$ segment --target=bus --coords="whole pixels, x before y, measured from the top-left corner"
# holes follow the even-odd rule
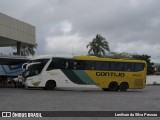
[[[145,87],[146,81],[147,65],[145,61],[141,60],[131,60],[119,59],[103,58],[92,56],[75,56],[71,57],[42,57],[36,58],[32,60],[27,64],[25,64],[25,70],[22,75],[23,82],[26,88],[33,87],[41,87],[48,90],[52,90],[56,88],[65,87],[85,87],[94,86],[100,88],[105,91],[127,91],[127,89],[141,89]]]
[[[0,55],[0,87],[9,87],[8,84],[13,84],[14,82],[15,87],[17,87],[16,85],[16,81],[13,79],[19,76],[21,73],[22,75],[23,70],[22,68],[22,64],[27,63],[25,62],[29,61],[29,58],[21,56],[9,55],[11,56],[4,55]]]

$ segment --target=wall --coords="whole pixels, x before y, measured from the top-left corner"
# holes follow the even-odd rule
[[[17,41],[23,42],[29,44],[35,45],[35,27],[29,24],[18,20],[1,13],[0,14],[0,45],[1,43],[5,45],[10,44],[16,44]]]

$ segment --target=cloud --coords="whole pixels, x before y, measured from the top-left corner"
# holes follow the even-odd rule
[[[62,23],[62,27],[61,31],[65,34],[70,33],[72,29],[72,27],[71,23],[67,22],[69,21],[65,21]]]
[[[86,49],[86,44],[83,39],[84,38],[81,38],[78,34],[70,35],[65,35],[64,33],[64,35],[53,37],[55,36],[48,37],[46,40],[47,45],[46,48],[46,53],[52,54],[55,55],[75,55],[86,54],[87,50]]]
[[[86,45],[86,41],[84,40],[87,38],[83,38],[77,33],[73,34],[71,33],[72,29],[72,25],[69,21],[65,21],[59,24],[50,31],[53,35],[50,36],[46,38],[46,43],[47,43],[45,48],[46,53],[52,54],[55,55],[81,55],[81,54],[83,55],[87,53]],[[55,33],[56,35],[58,30],[61,33],[55,36]],[[86,39],[88,40],[91,38]]]
[[[0,11],[11,16],[19,19],[29,23],[36,26],[36,36],[38,45],[37,54],[72,54],[72,50],[77,54],[87,54],[86,46],[92,39],[96,34],[100,34],[106,38],[109,43],[111,51],[138,53],[142,54],[143,53],[151,55],[155,59],[153,60],[159,59],[155,56],[159,56],[160,40],[159,34],[160,28],[160,6],[159,8],[160,2],[159,0],[98,0],[100,1],[92,0],[33,0],[35,1],[27,0],[0,0]]]
[[[50,31],[50,34],[56,34],[54,35],[61,34],[67,34],[71,32],[72,30],[72,24],[71,23],[67,21],[64,21],[55,25],[54,26]]]

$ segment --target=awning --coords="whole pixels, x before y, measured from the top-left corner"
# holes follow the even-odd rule
[[[20,56],[0,56],[0,65],[13,65],[22,64],[28,62],[30,59],[26,57]]]

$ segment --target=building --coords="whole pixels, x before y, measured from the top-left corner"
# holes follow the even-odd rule
[[[21,53],[22,48],[28,46],[32,47],[36,45],[35,27],[36,26],[31,25],[27,23],[16,19],[6,15],[2,13],[0,13],[0,47],[4,47],[15,46],[17,47],[17,55],[20,55]],[[7,86],[8,80],[9,79],[13,79],[13,78],[18,76],[21,72],[22,74],[22,63],[23,63],[29,59],[25,58],[21,58],[12,56],[10,56],[6,58],[6,56],[0,56],[0,86],[3,86],[4,82]],[[16,63],[11,65],[10,64],[11,61],[21,62],[21,64]],[[0,52],[1,54],[1,50]],[[7,62],[9,63],[6,63]],[[17,64],[19,65],[16,65]]]
[[[24,22],[8,16],[2,13],[0,13],[0,47],[13,46],[17,46],[17,54],[20,55],[21,48],[25,46],[35,46],[36,44],[35,30],[35,26],[29,24]]]

